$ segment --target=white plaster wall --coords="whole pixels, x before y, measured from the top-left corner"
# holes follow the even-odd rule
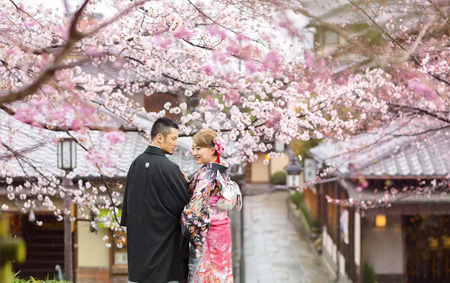
[[[329,234],[328,234],[326,229],[324,226],[323,231],[323,241],[325,249],[325,250],[331,258],[334,264],[337,264],[337,248]]]
[[[322,234],[323,238],[323,244],[325,252],[328,254],[331,259],[333,264],[337,265],[337,258],[339,258],[339,270],[340,274],[345,275],[346,275],[345,270],[346,261],[342,253],[338,252],[337,251],[337,247],[332,240],[330,236],[327,232],[326,228],[324,225]]]
[[[281,157],[275,157],[270,159],[270,175],[273,175],[275,172],[280,171],[284,171],[285,166],[289,163],[289,159],[287,155],[283,153]]]
[[[258,159],[252,163],[251,170],[251,182],[258,183],[267,183],[270,181],[269,170],[269,165],[267,165],[263,164],[264,158],[265,160],[266,153],[257,153],[258,157]]]
[[[109,230],[105,228],[99,228],[97,234],[90,232],[90,222],[81,222],[81,221],[77,223],[78,227],[77,231],[78,253],[78,267],[109,267],[110,253],[110,248],[106,248],[106,241],[103,241],[103,237],[109,234]]]
[[[404,274],[404,246],[401,225],[393,225],[390,223],[401,223],[401,216],[388,216],[387,221],[387,226],[383,228],[376,228],[374,224],[375,222],[375,216],[370,217],[366,217],[362,219],[362,228],[363,234],[362,245],[363,257],[365,261],[370,263],[374,268],[377,274]]]

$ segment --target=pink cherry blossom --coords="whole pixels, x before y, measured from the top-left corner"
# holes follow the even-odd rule
[[[37,24],[38,23],[34,20],[26,20],[28,21],[24,21],[23,23],[25,27],[30,28],[35,27]]]
[[[201,69],[204,71],[207,76],[211,76],[213,73],[213,67],[209,65],[205,66],[204,65]]]
[[[237,33],[236,35],[236,39],[239,41],[244,41],[248,40],[248,37],[240,33]]]
[[[28,108],[21,108],[15,112],[17,113],[14,114],[14,118],[24,123],[32,123],[34,120],[35,115],[38,113],[35,109],[27,107]]]
[[[268,53],[263,61],[263,66],[267,69],[269,69],[273,71],[278,71],[282,64],[281,58],[279,55],[276,51],[272,51]]]
[[[228,55],[233,56],[231,55],[236,55],[239,51],[239,50],[238,46],[234,45],[230,45],[226,47],[226,51]]]
[[[164,38],[160,36],[157,36],[156,39],[156,43],[161,47],[165,49],[169,47],[172,43],[173,42],[171,38]]]
[[[246,61],[245,64],[245,66],[249,72],[253,73],[256,72],[260,70],[260,66],[259,66],[256,64],[250,61]]]
[[[432,89],[430,87],[428,84],[422,81],[416,80],[418,79],[412,79],[408,84],[409,89],[410,89],[421,95],[423,95],[425,96],[427,100],[434,100],[437,96],[436,92]]]
[[[92,106],[84,105],[80,105],[76,107],[77,111],[83,115],[83,117],[87,118],[88,117],[92,115],[97,110]]]
[[[227,37],[225,32],[224,30],[213,26],[209,26],[208,29],[210,35],[219,37],[220,38],[223,40]]]
[[[123,134],[119,132],[112,132],[107,134],[107,138],[111,144],[114,144],[123,142],[125,139]]]
[[[212,59],[215,60],[222,62],[224,62],[226,60],[227,56],[228,55],[220,51],[216,51],[216,50],[212,52]]]
[[[71,126],[70,126],[72,130],[77,131],[83,128],[84,127],[84,123],[80,120],[78,119],[74,119],[71,124]]]
[[[182,29],[178,29],[175,33],[174,31],[174,37],[178,39],[182,39],[189,40],[194,34],[194,33],[184,28],[180,28]]]
[[[56,90],[52,87],[48,85],[43,85],[41,88],[41,89],[44,93],[48,95],[52,95],[56,93]]]

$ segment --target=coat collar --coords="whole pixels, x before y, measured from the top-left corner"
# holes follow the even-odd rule
[[[145,149],[145,153],[154,154],[158,155],[165,156],[165,155],[162,149],[158,147],[154,146],[150,146],[152,145],[148,146],[146,150]]]

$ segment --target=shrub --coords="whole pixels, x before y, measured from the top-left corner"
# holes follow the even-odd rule
[[[376,273],[374,269],[369,263],[365,262],[364,263],[363,270],[364,268],[363,275],[363,283],[375,283],[377,282],[377,278]]]
[[[286,183],[286,172],[284,171],[276,171],[271,177],[271,183],[277,185],[285,185]]]
[[[70,283],[67,281],[61,281],[54,279],[50,279],[50,277],[48,274],[47,277],[45,280],[34,279],[33,277],[31,277],[28,279],[23,279],[19,278],[19,273],[21,272],[11,273],[11,283]]]
[[[291,201],[295,204],[297,208],[299,208],[300,204],[303,200],[303,194],[300,193],[300,192],[296,192],[290,195],[290,197]]]

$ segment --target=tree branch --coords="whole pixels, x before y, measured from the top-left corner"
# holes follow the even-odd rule
[[[50,184],[52,183],[58,186],[63,190],[61,191],[67,192],[67,190],[66,189],[59,186],[60,185],[56,183],[50,179],[43,173],[30,161],[25,158],[22,154],[18,152],[8,145],[1,141],[0,140],[0,144],[6,148],[12,154],[13,154],[16,159],[21,160],[29,166],[44,179]]]
[[[116,131],[125,132],[141,132],[141,130],[136,127],[132,126],[128,126],[122,125],[118,127],[99,126],[95,125],[86,125],[85,128],[93,131],[110,132]],[[43,128],[55,132],[60,132],[75,131],[69,126],[61,126],[51,125],[43,123],[36,121],[30,122],[26,122],[20,121],[21,123],[29,125],[35,127]],[[11,116],[13,116],[17,113],[14,110],[4,105],[0,105],[0,109],[1,109]]]
[[[110,20],[105,22],[95,29],[87,33],[83,34],[77,30],[77,25],[83,12],[90,0],[85,0],[79,9],[75,13],[69,29],[69,37],[62,49],[55,57],[53,64],[48,68],[31,84],[18,91],[10,93],[0,97],[0,105],[22,99],[34,93],[44,84],[51,80],[54,74],[57,70],[72,67],[72,64],[66,65],[61,64],[70,53],[76,43],[82,39],[93,35],[103,28],[107,26],[129,12],[131,9],[148,1],[148,0],[140,1],[131,5]]]
[[[134,8],[137,6],[141,5],[149,1],[150,0],[142,0],[140,1],[135,3],[129,6],[122,11],[118,14],[109,20],[105,22],[93,30],[89,32],[84,34],[84,37],[89,37],[100,31],[102,29],[109,25],[128,13]]]
[[[409,105],[404,105],[393,103],[388,103],[389,106],[397,107],[403,109],[408,109],[413,110],[418,112],[429,116],[437,119],[446,123],[450,124],[450,119],[443,117],[435,113],[429,111],[425,109],[420,108]]]
[[[80,18],[89,1],[90,0],[85,0],[81,7],[77,11],[72,19],[70,28],[69,37],[66,43],[61,50],[55,57],[53,64],[48,68],[30,85],[18,91],[9,94],[4,96],[0,96],[0,107],[5,103],[7,103],[22,99],[29,95],[35,93],[41,86],[49,81],[57,70],[64,68],[63,61],[70,53],[73,47],[82,37],[81,33],[77,29],[77,25]]]
[[[351,0],[346,0],[350,3],[363,13],[371,23],[375,26],[393,42],[408,54],[409,51],[397,40],[392,36],[375,21],[367,12],[358,5]],[[439,76],[428,71],[427,73],[436,79],[450,86],[450,82]],[[409,56],[417,66],[422,66],[421,62],[411,53]]]
[[[422,39],[425,35],[428,29],[433,22],[434,21],[430,21],[426,23],[426,24],[420,32],[412,47],[409,51],[405,51],[405,54],[401,57],[400,61],[402,62],[407,60],[407,58],[411,58],[412,54],[414,54]]]
[[[446,15],[445,14],[443,10],[431,0],[427,0],[436,10],[441,18],[445,20],[447,23],[448,26],[448,16]]]
[[[16,9],[16,10],[24,13],[25,14],[29,17],[36,21],[43,29],[44,27],[44,26],[32,16],[27,12],[19,7],[13,0],[9,0]]]

